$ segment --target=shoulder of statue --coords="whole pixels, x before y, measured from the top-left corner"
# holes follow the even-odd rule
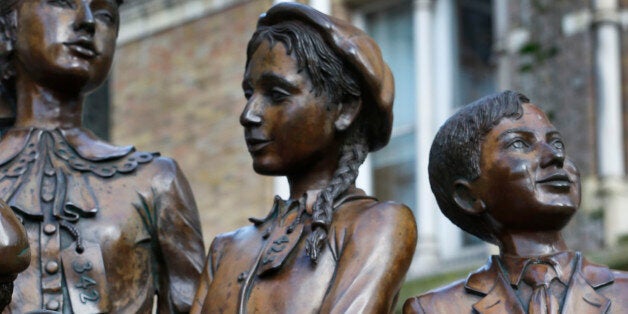
[[[329,247],[338,254],[335,256],[341,256],[344,248],[353,248],[361,255],[385,255],[380,261],[409,266],[417,243],[417,229],[415,219],[410,209],[402,204],[391,202],[381,202],[370,199],[363,199],[345,203],[335,213],[329,233],[330,242]]]
[[[465,282],[465,289],[484,295],[488,294],[493,287],[500,276],[503,277],[500,266],[499,256],[494,255],[489,257],[487,263],[475,271],[469,274]]]
[[[152,162],[155,158],[161,155],[158,153],[136,151],[134,146],[117,146],[104,141],[100,139],[90,131],[82,128],[66,129],[58,129],[52,132],[55,139],[55,155],[66,161],[69,166],[75,170],[82,171],[88,171],[100,177],[110,177],[116,174],[126,174],[135,171],[138,167]]]
[[[416,233],[416,222],[411,209],[403,204],[390,201],[379,201],[373,197],[363,196],[350,199],[339,206],[336,206],[335,211],[334,224],[338,226],[356,225],[365,223],[372,224],[375,230],[392,227],[398,231],[406,231]],[[367,232],[373,232],[372,229]]]
[[[590,261],[584,257],[582,257],[580,251],[577,254],[579,261],[580,267],[580,271],[582,275],[589,285],[590,285],[594,288],[600,287],[610,283],[616,280],[616,275],[622,276],[621,272],[615,271],[611,271],[608,266],[594,263]],[[623,275],[625,276],[625,272]]]
[[[465,280],[459,280],[447,285],[431,290],[423,294],[409,298],[404,302],[403,311],[404,314],[417,313],[451,313],[462,312],[467,309],[470,309],[472,303],[476,301],[472,296],[468,301],[463,297],[468,295],[465,290]]]

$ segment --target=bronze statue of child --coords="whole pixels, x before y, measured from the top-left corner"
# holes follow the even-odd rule
[[[251,219],[252,225],[218,236],[212,243],[192,313],[386,313],[392,311],[405,274],[409,267],[416,244],[416,225],[410,209],[400,204],[378,201],[354,186],[358,170],[369,152],[381,148],[388,142],[392,125],[393,78],[375,42],[362,31],[344,22],[297,3],[282,3],[273,7],[259,19],[257,29],[248,44],[246,67],[242,86],[247,103],[240,117],[254,169],[258,174],[287,176],[291,196],[287,201],[277,197],[268,216],[262,219]]]
[[[114,55],[119,25],[119,0],[1,0],[0,5],[0,82],[1,102],[15,109],[15,120],[0,140],[0,195],[23,221],[30,244],[30,267],[18,276],[14,286],[13,299],[3,313],[20,313],[50,311],[65,313],[152,313],[155,294],[159,313],[189,312],[205,255],[197,209],[189,185],[176,163],[155,153],[137,152],[133,146],[113,146],[82,127],[82,108],[85,95],[101,84],[108,75]]]
[[[580,179],[578,169],[568,157],[562,137],[543,112],[520,93],[507,91],[501,93],[485,97],[461,109],[445,122],[436,135],[430,152],[429,175],[431,186],[442,212],[454,223],[464,230],[499,247],[501,254],[491,257],[485,266],[470,274],[468,278],[407,300],[404,305],[403,313],[628,313],[628,273],[614,270],[590,262],[579,253],[568,249],[560,232],[576,211],[580,202]]]

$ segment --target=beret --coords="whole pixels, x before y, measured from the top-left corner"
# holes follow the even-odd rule
[[[272,7],[265,13],[261,15],[258,21],[258,26],[270,26],[292,20],[297,20],[313,28],[318,31],[329,47],[355,71],[360,86],[364,117],[367,122],[367,134],[370,152],[384,147],[388,142],[391,134],[393,117],[392,109],[394,97],[394,79],[390,69],[383,59],[379,47],[371,37],[361,30],[345,21],[324,14],[308,6],[294,2],[283,2]]]

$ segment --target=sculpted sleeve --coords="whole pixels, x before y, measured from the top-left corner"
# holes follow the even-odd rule
[[[341,220],[330,236],[335,238],[333,242],[340,247],[333,249],[338,254],[337,258],[338,262],[335,275],[321,308],[321,313],[388,313],[392,312],[398,293],[411,262],[416,245],[417,237],[416,223],[410,209],[403,205],[392,203],[376,203],[375,205],[365,209],[358,210],[359,214]]]
[[[18,273],[24,270],[29,266],[30,260],[30,253],[28,239],[26,232],[23,226],[13,213],[12,209],[2,200],[0,200],[0,282],[8,281],[12,281]]]
[[[152,230],[152,238],[156,239],[158,264],[156,277],[159,281],[158,285],[159,313],[186,313],[190,311],[194,295],[197,289],[198,283],[204,260],[204,247],[198,211],[189,185],[176,163],[169,159],[159,157],[157,166],[162,167],[161,178],[156,178],[153,190],[153,198],[154,210],[157,228]]]
[[[200,278],[199,286],[195,295],[192,307],[191,314],[200,314],[204,304],[210,286],[213,280],[213,275],[216,268],[217,254],[221,253],[219,250],[221,237],[219,236],[213,240],[208,254],[206,263]]]

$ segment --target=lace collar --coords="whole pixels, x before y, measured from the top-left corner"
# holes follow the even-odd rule
[[[112,177],[117,174],[124,175],[132,172],[142,164],[148,163],[159,154],[140,152],[136,152],[133,146],[115,146],[98,139],[92,132],[81,128],[48,130],[33,128],[16,128],[8,131],[0,142],[0,195],[14,210],[27,216],[42,217],[43,202],[54,202],[54,215],[59,218],[76,222],[80,216],[93,216],[99,211],[98,200],[85,175],[89,174],[104,178]]]

